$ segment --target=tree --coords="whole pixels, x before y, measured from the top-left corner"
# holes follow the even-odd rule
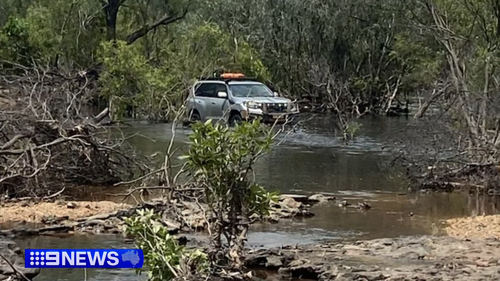
[[[398,98],[403,91],[413,91],[406,83],[405,77],[409,74],[410,65],[402,63],[408,58],[397,60],[390,54],[395,48],[396,37],[399,33],[407,30],[407,17],[413,5],[397,0],[380,1],[376,2],[363,0],[349,1],[307,1],[270,1],[254,0],[237,3],[226,0],[218,0],[199,11],[233,35],[245,35],[249,43],[257,50],[264,63],[268,68],[277,87],[295,97],[311,99],[336,112],[351,112],[359,116],[366,112],[387,114],[396,104],[400,104]],[[213,16],[223,13],[224,17]]]
[[[209,207],[211,227],[210,225],[212,250],[209,257],[214,264],[224,264],[228,262],[233,268],[240,269],[243,264],[243,254],[248,228],[254,215],[264,215],[269,211],[271,201],[276,200],[276,194],[267,192],[262,186],[255,183],[252,173],[252,167],[257,159],[270,149],[274,134],[262,126],[258,120],[251,123],[245,122],[231,130],[227,125],[213,124],[210,120],[204,123],[193,124],[193,132],[189,137],[191,143],[187,155],[182,158],[186,160],[187,167],[197,184],[205,189],[205,200]]]
[[[103,67],[100,78],[102,95],[108,99],[112,99],[112,112],[115,119],[123,116],[128,106],[133,106],[137,115],[152,121],[170,121],[177,104],[182,104],[185,91],[189,88],[197,77],[210,74],[214,71],[221,68],[233,71],[242,71],[249,75],[265,79],[269,76],[266,68],[260,60],[255,55],[255,50],[246,42],[239,38],[235,40],[223,32],[217,25],[208,23],[198,25],[183,23],[173,30],[178,34],[170,44],[160,49],[149,53],[149,58],[143,51],[143,46],[134,44],[129,46],[126,41],[104,42],[101,47],[99,54],[99,61]]]
[[[126,0],[100,0],[105,17],[107,40],[117,40],[117,25],[119,12],[121,8],[127,8],[141,10],[143,15],[152,11],[160,11],[161,15],[157,16],[153,19],[146,19],[150,22],[142,22],[142,26],[129,33],[126,37],[126,41],[129,45],[148,34],[151,31],[161,26],[166,26],[182,19],[185,17],[191,4],[191,0],[179,0],[157,1],[138,1],[130,3],[130,6],[126,6],[127,2]]]

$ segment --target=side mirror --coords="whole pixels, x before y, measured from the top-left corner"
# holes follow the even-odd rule
[[[279,97],[279,96],[278,92],[274,92],[274,97]]]
[[[228,96],[226,92],[218,92],[217,95],[219,98],[227,98],[227,96]]]

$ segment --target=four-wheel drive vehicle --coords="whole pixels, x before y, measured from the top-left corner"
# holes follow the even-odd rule
[[[190,90],[186,103],[187,109],[187,118],[189,122],[204,121],[211,119],[214,121],[226,121],[232,125],[239,122],[256,118],[261,117],[263,122],[269,123],[282,122],[294,116],[299,113],[298,105],[289,99],[281,97],[264,84],[253,78],[246,78],[242,74],[226,73],[218,77],[211,77],[196,81]]]

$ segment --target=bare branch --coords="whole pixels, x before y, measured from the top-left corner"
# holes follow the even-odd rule
[[[128,35],[126,41],[128,45],[132,44],[137,40],[146,35],[152,30],[153,30],[160,26],[166,26],[170,24],[174,23],[182,19],[184,19],[188,12],[189,7],[191,2],[189,2],[187,6],[184,10],[180,15],[165,15],[156,21],[141,28]]]

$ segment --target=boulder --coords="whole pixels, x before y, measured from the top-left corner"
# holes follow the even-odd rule
[[[281,203],[281,205],[289,209],[300,209],[298,208],[302,207],[302,203],[297,201],[292,198],[285,198]]]
[[[3,257],[0,257],[0,280],[26,280],[24,277],[28,278],[30,281],[34,278],[40,273],[40,269],[33,269],[25,268],[24,263],[24,254],[22,250],[18,247],[16,243],[10,240],[1,237],[0,242],[0,253]],[[12,268],[14,266],[15,270]],[[25,276],[23,277],[21,275],[21,274]]]

